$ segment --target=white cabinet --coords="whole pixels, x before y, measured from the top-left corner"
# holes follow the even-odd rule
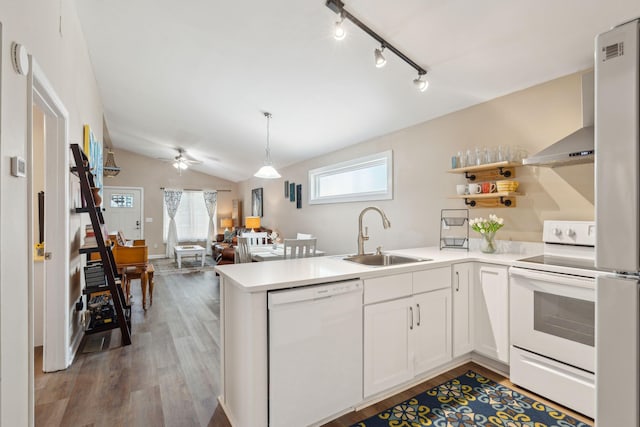
[[[475,263],[463,263],[452,265],[452,292],[453,314],[452,326],[453,330],[453,358],[472,352],[474,346],[473,335],[474,328],[473,323],[473,290]]]
[[[413,319],[414,323],[412,331],[413,345],[414,375],[418,375],[451,360],[451,293],[450,288],[445,288],[413,296]]]
[[[474,327],[474,350],[478,353],[508,364],[509,360],[509,302],[508,267],[499,265],[486,264],[478,263],[477,268],[477,280],[474,287],[474,305],[473,309]]]
[[[410,317],[411,297],[365,306],[364,311],[364,395],[369,396],[413,378],[413,368],[408,357],[411,351],[410,330]]]
[[[364,396],[368,397],[409,380],[415,376],[441,365],[451,359],[451,320],[450,267],[365,280],[365,298],[364,317]]]

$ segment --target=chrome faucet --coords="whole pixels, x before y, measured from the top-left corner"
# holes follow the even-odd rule
[[[386,230],[391,226],[390,222],[384,212],[380,208],[371,206],[362,210],[359,216],[358,249],[358,255],[364,255],[364,242],[369,239],[368,233],[368,229],[366,226],[363,234],[363,217],[365,213],[370,210],[375,210],[381,215],[382,219],[383,226]]]

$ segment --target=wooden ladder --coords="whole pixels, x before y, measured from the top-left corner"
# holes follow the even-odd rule
[[[76,166],[71,168],[72,172],[77,173],[80,181],[81,194],[84,201],[83,207],[76,208],[76,212],[87,212],[90,218],[97,245],[93,246],[84,246],[78,251],[89,256],[93,253],[99,253],[106,278],[107,285],[106,289],[110,292],[111,298],[116,314],[116,321],[85,329],[85,334],[92,334],[106,331],[120,327],[123,345],[131,345],[130,321],[131,313],[131,307],[127,305],[124,293],[120,284],[120,278],[117,273],[117,267],[111,249],[111,244],[107,245],[103,231],[104,219],[100,207],[96,206],[91,189],[94,185],[94,179],[87,157],[78,144],[70,144]],[[87,297],[87,305],[92,293],[104,292],[105,288],[97,288],[85,287],[83,292]]]

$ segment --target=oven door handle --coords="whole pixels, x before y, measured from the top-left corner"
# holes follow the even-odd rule
[[[520,268],[521,267],[512,267],[508,270],[511,276],[519,277],[546,282],[551,282],[555,284],[559,284],[589,289],[594,289],[595,285],[595,278],[581,277],[550,272],[542,272]]]

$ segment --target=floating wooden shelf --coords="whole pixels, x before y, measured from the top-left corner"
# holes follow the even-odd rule
[[[466,178],[472,181],[491,181],[507,179],[513,179],[515,176],[515,166],[521,166],[521,163],[504,161],[503,162],[499,162],[474,166],[470,166],[462,168],[457,168],[448,170],[448,173],[464,174]]]
[[[448,198],[457,199],[461,199],[465,200],[465,204],[471,207],[516,207],[516,197],[525,195],[523,193],[515,192],[495,192],[493,193],[484,193],[469,195],[459,195],[451,196]]]
[[[515,167],[521,166],[521,162],[512,162],[505,161],[487,164],[451,169],[447,173],[463,174],[468,181],[488,181],[510,180],[516,177]],[[456,199],[463,199],[468,207],[483,207],[487,208],[494,207],[516,207],[516,197],[524,195],[522,193],[514,192],[495,192],[493,193],[486,193],[463,195],[456,195],[449,197]]]
[[[494,192],[492,193],[483,193],[475,194],[459,195],[451,196],[448,198],[461,199],[489,199],[503,197],[510,197],[523,196],[523,193],[515,192]]]

